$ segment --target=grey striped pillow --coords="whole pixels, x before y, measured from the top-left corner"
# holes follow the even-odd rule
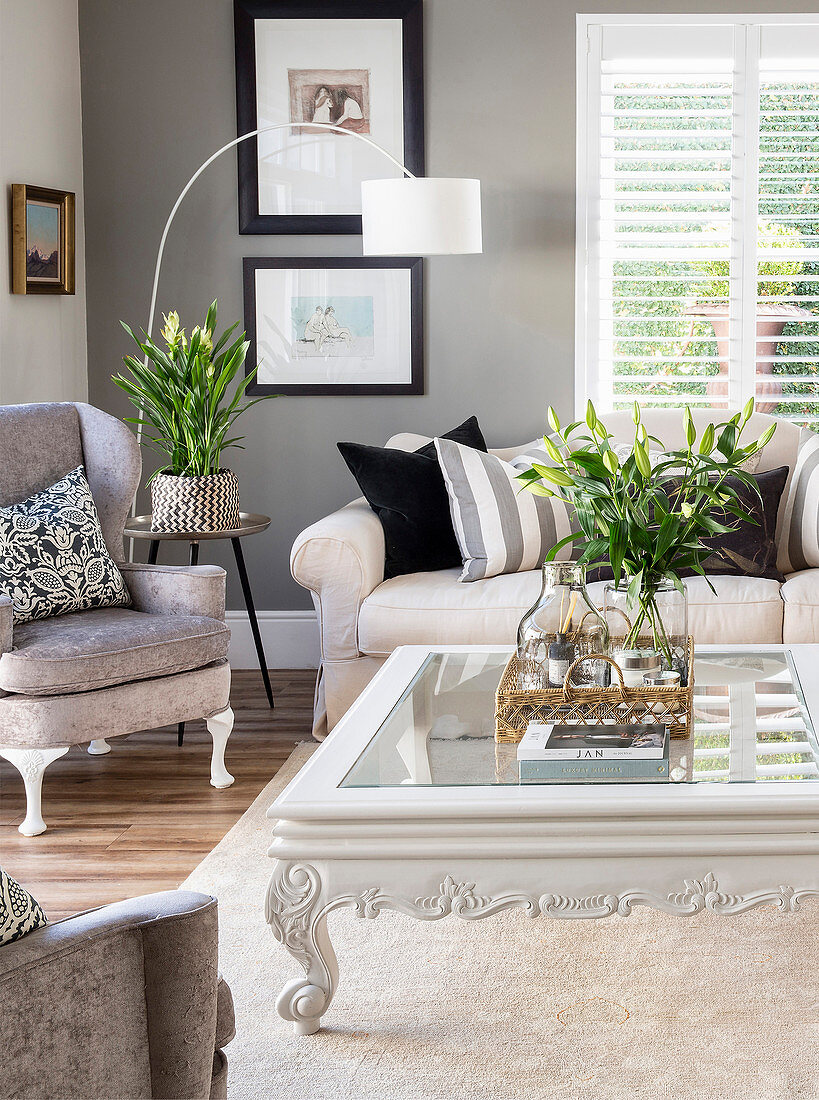
[[[521,488],[521,483],[515,479],[519,468],[493,455],[478,451],[439,437],[435,444],[449,499],[454,530],[462,555],[464,567],[459,580],[469,582],[502,574],[531,570],[540,566],[550,548],[572,530],[569,509],[562,501],[537,496]],[[559,550],[558,561],[571,558],[571,543]]]
[[[812,567],[819,567],[819,526],[816,521],[819,514],[819,435],[808,429],[802,429],[800,433],[796,462],[786,494],[784,513],[780,518],[779,555],[777,564],[780,571],[786,574]]]

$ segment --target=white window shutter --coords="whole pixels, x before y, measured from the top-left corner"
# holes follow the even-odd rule
[[[819,313],[819,60],[798,60],[798,47],[805,42],[804,26],[790,26],[766,37],[764,21],[722,19],[705,25],[693,17],[683,24],[637,16],[585,22],[579,49],[577,406],[591,396],[601,409],[623,407],[636,399],[647,406],[693,404],[733,410],[755,393],[760,408],[805,423],[818,422]],[[783,73],[783,54],[790,43],[792,57]]]

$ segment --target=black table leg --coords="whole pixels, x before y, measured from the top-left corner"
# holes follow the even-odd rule
[[[248,576],[244,560],[240,538],[231,538],[246,607],[264,684],[270,707],[274,708],[274,700],[268,672],[266,658],[259,629]]]
[[[191,541],[189,551],[189,565],[194,566],[198,565],[199,551],[199,543],[195,541]],[[185,728],[185,722],[180,722],[177,731],[178,746],[181,747],[183,743]]]

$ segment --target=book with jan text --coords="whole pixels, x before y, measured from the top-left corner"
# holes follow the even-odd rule
[[[517,760],[522,761],[558,761],[659,760],[667,756],[668,729],[660,723],[579,725],[551,724],[532,722],[528,727],[517,749]]]

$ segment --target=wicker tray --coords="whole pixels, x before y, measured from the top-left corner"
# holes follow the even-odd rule
[[[587,655],[574,661],[569,668],[562,687],[527,691],[518,688],[518,657],[513,654],[504,671],[496,695],[495,741],[499,743],[513,744],[520,742],[530,721],[593,725],[609,719],[622,724],[631,723],[660,722],[669,726],[671,738],[688,738],[692,722],[694,677],[693,672],[694,647],[693,638],[688,637],[688,685],[675,687],[625,687],[619,666],[610,658],[602,655]],[[576,686],[571,683],[571,676],[581,662],[592,659],[605,661],[612,666],[614,683],[609,688]]]

